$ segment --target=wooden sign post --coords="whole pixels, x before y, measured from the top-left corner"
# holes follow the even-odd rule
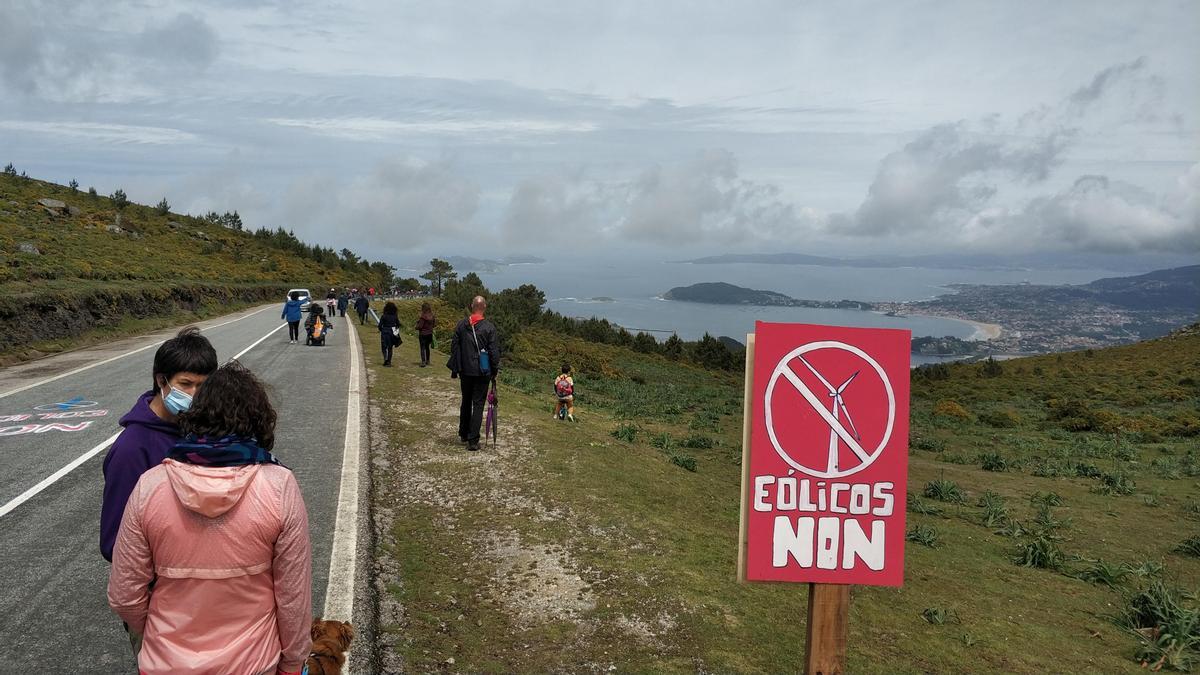
[[[738,569],[738,581],[800,582],[809,584],[805,670],[812,675],[829,675],[845,673],[851,584],[898,586],[903,582],[908,423],[910,335],[908,331],[758,322],[755,333],[747,336],[741,511]]]

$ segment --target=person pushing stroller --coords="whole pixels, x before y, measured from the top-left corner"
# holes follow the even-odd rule
[[[327,332],[333,329],[330,318],[326,316],[321,306],[315,302],[310,307],[310,315],[305,323],[305,327],[307,335],[306,341],[306,345],[324,345]]]

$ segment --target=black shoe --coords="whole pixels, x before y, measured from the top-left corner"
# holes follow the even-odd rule
[[[468,445],[467,450],[470,451],[474,452],[475,451],[479,451],[480,447],[477,443],[473,443]]]

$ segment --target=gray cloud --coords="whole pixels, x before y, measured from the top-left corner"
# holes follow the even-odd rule
[[[1099,71],[1088,84],[1081,87],[1073,92],[1068,98],[1069,102],[1077,106],[1084,106],[1099,100],[1112,85],[1124,77],[1129,76],[1143,70],[1147,61],[1143,56],[1129,62],[1116,64]]]
[[[650,165],[632,179],[608,181],[589,179],[579,172],[524,179],[512,193],[501,230],[504,240],[510,243],[587,239],[596,243],[631,242],[668,246],[676,248],[700,245],[750,244],[770,240],[792,240],[811,229],[812,214],[784,201],[777,186],[741,178],[734,154],[724,149],[705,150],[683,161]]]
[[[1029,197],[1023,207],[995,206],[1003,181],[1018,186],[1046,183],[1063,163],[1081,128],[1090,113],[1106,103],[1137,115],[1161,98],[1161,80],[1147,73],[1144,57],[1105,68],[1055,106],[1040,105],[1019,118],[1014,130],[1005,134],[1001,120],[994,116],[985,117],[976,128],[966,122],[936,125],[882,159],[863,202],[854,212],[832,214],[827,221],[828,232],[846,235],[930,240],[940,246],[1004,248],[1011,250],[1051,246],[1110,252],[1148,250],[1200,250],[1194,207],[1172,207],[1167,197],[1158,198],[1129,184],[1099,176],[1082,176],[1069,188],[1052,194]],[[1183,204],[1195,199],[1192,173],[1180,180]],[[1121,92],[1122,98],[1114,103],[1120,83],[1140,85]],[[1014,133],[1034,125],[1041,128],[1032,135]]]
[[[1027,250],[1045,247],[1108,253],[1154,252],[1175,253],[1194,253],[1200,250],[1200,164],[1192,166],[1165,195],[1157,196],[1135,186],[1100,175],[1081,176],[1067,189],[1031,200],[1021,209],[988,209],[973,216],[963,229],[961,239],[978,247],[1012,249],[1015,242]]]
[[[1044,181],[1060,162],[1069,137],[1069,132],[1054,132],[1031,141],[1017,142],[991,139],[971,132],[965,123],[939,125],[923,133],[900,150],[890,154],[882,160],[865,200],[851,218],[843,217],[836,220],[839,232],[845,234],[875,235],[898,231],[910,234],[943,228],[948,221],[960,220],[988,202],[998,190],[988,179],[1006,177],[1025,182]]]
[[[217,34],[202,18],[190,13],[181,13],[162,24],[148,27],[135,39],[135,53],[148,58],[153,62],[171,65],[182,65],[197,69],[201,69],[211,64],[217,56],[218,50]]]
[[[114,93],[126,89],[142,92],[149,86],[173,84],[179,67],[194,71],[209,66],[217,56],[218,48],[216,33],[204,19],[194,14],[182,13],[134,29],[141,14],[126,14],[119,8],[103,3],[90,4],[77,0],[11,0],[0,7],[0,88],[24,96],[56,102],[113,99]]]
[[[437,240],[455,241],[468,247],[482,236],[472,228],[472,222],[479,205],[480,193],[478,185],[462,176],[448,161],[428,162],[412,158],[381,161],[368,173],[343,183],[328,175],[313,175],[295,181],[287,191],[285,217],[301,233],[312,235],[315,241],[336,241],[338,247],[353,244],[371,258],[380,247],[394,250],[409,250]]]

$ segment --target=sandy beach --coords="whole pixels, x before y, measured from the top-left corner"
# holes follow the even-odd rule
[[[967,324],[973,327],[974,332],[967,340],[986,341],[998,338],[1002,332],[1002,326],[998,324],[980,322],[972,320],[955,317],[916,313],[906,313],[907,316],[917,316],[955,321]]]

